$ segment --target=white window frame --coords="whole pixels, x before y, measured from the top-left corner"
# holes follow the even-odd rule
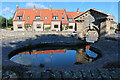
[[[22,25],[17,25],[18,30],[19,29],[22,29]],[[21,28],[18,27],[21,26]]]
[[[68,21],[71,22],[72,22],[72,18],[69,18]]]
[[[53,20],[58,20],[58,16],[53,16]]]
[[[42,18],[39,16],[35,16],[36,21],[37,20],[40,20]]]
[[[17,16],[17,20],[22,20],[22,16]]]
[[[45,17],[45,20],[47,20],[47,17]]]
[[[31,18],[28,16],[27,19],[28,20]]]

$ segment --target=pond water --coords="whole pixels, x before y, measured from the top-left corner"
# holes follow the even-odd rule
[[[89,46],[83,46],[85,47],[77,48],[62,48],[52,49],[52,46],[51,49],[42,50],[38,49],[40,50],[37,49],[32,51],[31,54],[27,51],[19,53],[13,56],[10,60],[16,63],[22,64],[25,65],[38,66],[43,65],[47,67],[58,66],[71,66],[75,65],[88,63],[94,61],[98,56],[98,54],[94,52],[89,49]]]

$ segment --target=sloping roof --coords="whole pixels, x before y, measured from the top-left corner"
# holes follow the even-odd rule
[[[84,12],[78,12],[80,13],[76,12],[65,12],[67,13],[67,17],[70,18],[72,18],[73,22],[75,22],[74,17],[79,15],[83,13]]]
[[[117,22],[113,21],[110,22],[113,24],[117,24]]]
[[[83,13],[76,16],[73,18],[77,18],[77,17],[82,15],[91,10],[93,10],[103,14],[108,16],[109,18],[113,18],[114,20],[115,16],[109,14],[99,10],[94,8],[91,8],[89,9]]]
[[[67,16],[69,18],[73,18],[78,15],[82,13],[83,12],[76,13],[78,12],[66,12],[66,10],[64,9],[51,9],[53,10],[47,9],[18,9],[17,11],[16,9],[16,14],[14,20],[17,20],[17,16],[23,16],[23,20],[25,21],[25,24],[32,24],[35,19],[35,16],[41,16],[41,20],[45,21],[44,22],[44,24],[51,24],[52,19],[53,21],[53,16],[58,16],[58,21],[59,19],[62,23],[63,24],[68,24]],[[26,18],[29,17],[29,20]],[[74,18],[73,21],[75,22]],[[44,18],[47,17],[47,19]],[[64,19],[61,18],[64,17]]]

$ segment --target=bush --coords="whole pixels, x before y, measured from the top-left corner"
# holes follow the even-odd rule
[[[116,29],[114,27],[110,27],[110,29]]]
[[[40,67],[44,67],[44,64],[40,64]]]
[[[47,30],[51,29],[51,25],[50,27],[46,27],[45,30]]]

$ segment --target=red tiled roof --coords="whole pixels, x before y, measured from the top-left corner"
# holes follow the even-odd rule
[[[53,16],[58,16],[58,21],[59,19],[62,23],[63,24],[68,24],[67,17],[69,18],[73,18],[78,15],[82,13],[83,12],[76,13],[78,12],[66,12],[66,10],[64,9],[51,9],[53,10],[45,9],[19,9],[16,11],[16,15],[14,20],[16,21],[17,20],[17,16],[22,16],[23,14],[23,20],[25,20],[25,24],[32,24],[33,22],[34,19],[35,21],[35,16],[41,16],[41,20],[45,21],[44,22],[44,24],[51,24],[51,20],[53,20]],[[45,20],[45,17],[47,17],[47,20]],[[29,20],[26,18],[29,17]],[[64,17],[64,19],[61,18]],[[73,20],[75,23],[74,19]]]
[[[32,54],[36,54],[34,53],[40,54],[47,53],[45,54],[54,53],[65,53],[65,50],[46,50],[44,51],[39,51],[32,52],[30,53]],[[22,55],[26,55],[30,54],[29,52],[25,53],[21,53]]]
[[[117,22],[113,21],[110,22],[113,24],[117,24]]]
[[[76,12],[65,12],[67,13],[67,17],[70,18],[74,19],[73,20],[73,22],[75,22],[74,17],[83,13],[84,12],[78,12],[80,13]]]

